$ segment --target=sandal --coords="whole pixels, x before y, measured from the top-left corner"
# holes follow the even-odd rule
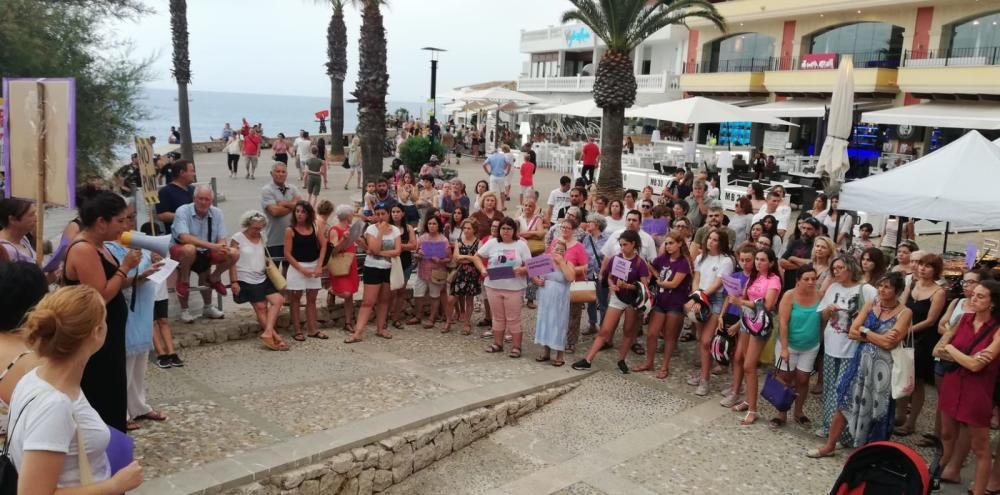
[[[506,343],[512,343],[513,337],[512,339],[512,335],[508,334],[506,336],[505,334],[504,341]]]
[[[731,408],[733,412],[741,412],[748,411],[749,409],[749,405],[746,401],[742,401]]]
[[[384,329],[382,332],[376,332],[376,336],[377,336],[384,339],[392,339],[393,335]]]
[[[363,339],[352,336],[347,338],[344,341],[345,344],[350,344],[357,343],[363,341],[361,340]]]
[[[911,435],[915,432],[913,428],[906,428],[905,426],[901,426],[894,429],[893,432],[894,436],[905,437]]]
[[[537,306],[533,301],[527,303],[526,306],[529,309],[536,309],[537,307]]]
[[[392,322],[392,326],[397,329],[403,329],[404,325],[402,324],[404,323],[399,320],[395,320]]]
[[[259,338],[263,345],[269,349],[275,351],[281,350],[279,345],[273,338],[269,338],[262,335]]]
[[[158,411],[154,410],[150,410],[150,411],[142,415],[132,418],[136,420],[166,421],[167,417]]]
[[[645,355],[645,349],[642,344],[636,343],[631,346],[631,351],[637,355]]]
[[[446,323],[444,327],[440,332],[440,333],[445,334],[450,332],[452,323],[448,322],[449,323]]]
[[[486,348],[485,352],[490,353],[496,353],[503,352],[503,347],[494,343],[495,344],[490,344],[490,346]]]
[[[777,417],[775,417],[770,419],[768,423],[771,428],[779,428],[785,425],[787,421]]]
[[[297,341],[301,342],[305,342],[306,338],[303,332],[299,331],[294,334],[292,338]]]
[[[565,361],[561,360],[553,360],[550,364],[554,367],[560,367],[564,365],[565,363]]]
[[[462,335],[467,335],[465,336],[471,335],[472,329],[472,325],[470,324],[466,324],[461,332]]]
[[[435,323],[431,322],[430,323],[426,322],[421,326],[425,329],[435,328]]]
[[[652,365],[644,364],[642,365],[631,368],[631,371],[635,373],[649,371],[652,369]]]
[[[288,351],[291,349],[286,342],[282,339],[278,333],[274,333],[272,338],[273,342],[277,345],[280,351]]]
[[[669,369],[661,369],[657,372],[656,377],[659,379],[666,379],[670,374]]]
[[[328,335],[321,331],[317,331],[317,332],[310,334],[307,335],[308,337],[322,340],[326,340],[329,338]]]
[[[521,349],[516,347],[514,347],[509,354],[510,359],[511,358],[520,358],[521,356]]]
[[[414,316],[407,320],[406,323],[408,325],[417,325],[421,323],[421,320],[417,317]],[[393,322],[395,327],[397,323],[400,325],[395,328],[402,328],[402,323],[397,320],[397,321]]]
[[[795,423],[802,426],[808,427],[811,423],[811,421],[807,416],[803,415],[804,416],[799,416],[794,418]]]
[[[481,338],[486,339],[491,339],[493,336],[493,332],[491,331],[486,331],[481,334]]]
[[[126,431],[132,431],[137,430],[142,428],[142,426],[138,423],[136,421],[130,420],[129,422],[128,420],[126,427]]]
[[[538,362],[545,362],[550,361],[550,356],[544,355],[546,356],[540,356],[535,358],[535,361]]]
[[[747,426],[751,425],[756,421],[757,411],[747,410],[745,415],[743,419],[738,423],[743,426]]]

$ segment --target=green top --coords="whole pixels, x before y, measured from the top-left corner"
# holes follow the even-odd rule
[[[319,158],[314,157],[309,159],[306,163],[308,169],[310,173],[319,174],[323,163]]]
[[[792,349],[802,351],[809,350],[819,345],[820,341],[820,324],[821,322],[820,313],[816,311],[818,303],[811,306],[803,306],[793,303],[788,326],[788,346]]]

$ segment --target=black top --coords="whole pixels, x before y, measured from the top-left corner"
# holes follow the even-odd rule
[[[185,189],[172,182],[171,182],[160,188],[158,194],[159,202],[156,206],[156,213],[175,213],[180,206],[193,202],[194,186],[189,186]],[[172,222],[164,222],[165,229],[168,233],[171,230]]]
[[[780,258],[787,259],[793,256],[805,259],[811,259],[811,254],[814,243],[813,239],[800,238],[792,241],[788,244],[784,253]],[[784,290],[789,290],[795,286],[796,280],[796,270],[785,270],[785,274],[782,287],[783,285]]]
[[[405,249],[401,251],[400,258],[401,265],[404,270],[408,268],[412,265],[412,251],[411,251]],[[409,230],[405,224],[401,227],[397,227],[401,232],[401,243],[410,243],[410,228]]]
[[[292,257],[299,262],[311,262],[316,261],[319,257],[319,243],[315,228],[311,228],[311,233],[306,235],[301,234],[292,226],[293,235],[292,244]]]

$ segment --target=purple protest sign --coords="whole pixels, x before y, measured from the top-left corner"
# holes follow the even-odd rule
[[[134,440],[129,436],[113,427],[108,426],[110,433],[110,439],[106,451],[112,475],[131,463],[134,458]]]
[[[542,255],[531,258],[526,261],[526,266],[528,270],[528,276],[531,277],[541,276],[555,271],[550,255]]]
[[[488,278],[491,280],[497,280],[510,279],[515,278],[514,270],[513,266],[506,265],[504,266],[499,266],[486,269],[488,273]]]
[[[642,221],[642,230],[651,235],[661,236],[667,233],[669,225],[667,220],[663,218],[650,218]]]
[[[732,295],[741,295],[743,292],[743,285],[741,281],[736,277],[731,275],[723,275],[721,279],[723,286],[727,294]]]
[[[423,241],[420,245],[424,257],[428,259],[440,259],[447,258],[448,245],[448,241]]]
[[[967,269],[972,269],[976,261],[977,252],[977,248],[975,244],[969,241],[966,246],[965,257],[965,265]]]
[[[617,256],[613,258],[611,270],[611,275],[623,280],[628,280],[631,270],[632,262],[621,257]]]

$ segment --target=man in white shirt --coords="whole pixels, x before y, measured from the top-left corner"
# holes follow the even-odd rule
[[[304,174],[303,170],[306,162],[310,156],[310,151],[312,144],[311,140],[307,131],[303,130],[300,130],[300,135],[293,141],[292,154],[295,159],[295,164],[299,173],[298,178],[303,181]]]
[[[765,216],[770,215],[774,216],[777,221],[777,229],[779,237],[784,238],[787,229],[787,225],[790,218],[791,212],[790,208],[782,204],[782,196],[776,191],[773,190],[768,193],[765,206],[758,211],[752,218],[752,223],[760,222]]]
[[[638,233],[640,240],[640,253],[643,258],[650,261],[656,258],[657,252],[654,240],[649,234],[641,230],[641,215],[638,211],[632,210],[626,216],[626,227],[611,234],[602,248],[602,254],[605,258],[615,256],[621,252],[619,241],[621,234],[627,229]]]
[[[560,178],[560,187],[551,191],[547,203],[547,209],[544,218],[548,219],[549,223],[554,223],[558,218],[558,212],[563,208],[571,205],[570,194],[569,192],[572,181],[567,175]]]

